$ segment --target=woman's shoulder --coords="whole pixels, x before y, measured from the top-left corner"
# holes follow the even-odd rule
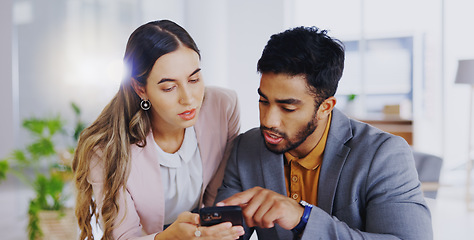
[[[198,122],[196,124],[197,128],[203,127],[216,126],[220,124],[227,125],[231,120],[233,124],[239,125],[240,111],[236,92],[233,90],[220,87],[212,86],[206,86],[205,94]]]
[[[205,101],[209,101],[209,100],[213,102],[216,101],[221,102],[219,101],[224,101],[227,103],[236,103],[237,101],[237,95],[235,91],[234,90],[216,86],[206,86],[205,93]]]
[[[235,91],[230,89],[214,86],[207,86],[205,92],[204,98],[202,106],[202,111],[205,112],[205,115],[215,115],[230,116],[236,114],[236,112],[238,116],[239,109],[237,95]],[[206,117],[212,117],[208,116]]]

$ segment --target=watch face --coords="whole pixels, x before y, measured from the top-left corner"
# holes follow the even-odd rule
[[[298,203],[304,207],[312,205],[308,203],[303,200],[302,200]]]

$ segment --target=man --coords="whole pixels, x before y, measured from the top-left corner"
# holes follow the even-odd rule
[[[335,93],[342,74],[344,62],[344,49],[341,43],[316,28],[299,27],[271,36],[258,63],[258,70],[261,74],[259,92],[260,127],[248,131],[238,137],[228,163],[224,179],[216,200],[218,206],[229,205],[241,205],[246,224],[246,240],[256,229],[259,240],[292,239],[433,239],[430,214],[422,194],[410,147],[402,138],[383,132],[366,124],[348,118],[334,107],[336,103]]]

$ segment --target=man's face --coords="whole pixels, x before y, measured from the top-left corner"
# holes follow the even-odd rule
[[[283,153],[289,151],[296,151],[295,156],[299,155],[298,152],[306,154],[309,151],[318,143],[320,136],[314,131],[317,127],[317,111],[314,97],[309,91],[305,78],[301,75],[295,76],[290,76],[285,74],[263,73],[261,77],[260,85],[258,92],[260,96],[259,103],[261,131],[268,149],[273,152],[278,153]]]

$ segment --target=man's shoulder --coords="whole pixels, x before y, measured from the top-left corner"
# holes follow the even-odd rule
[[[258,149],[259,147],[263,147],[263,145],[259,143],[263,143],[263,138],[261,134],[260,129],[257,127],[249,130],[245,132],[240,134],[237,139],[236,145],[238,149],[239,150],[250,151],[254,149]]]
[[[255,127],[239,135],[239,140],[240,142],[256,144],[254,142],[263,141],[263,138],[260,129],[261,128]]]
[[[337,109],[334,109],[329,133],[328,142],[335,143],[337,142],[346,145],[350,145],[354,144],[358,146],[365,145],[363,144],[372,145],[378,142],[383,141],[394,136],[377,128],[368,124],[355,119],[349,117]]]
[[[361,121],[347,117],[341,112],[336,109],[333,113],[333,117],[328,142],[333,144],[340,143],[353,149],[359,149],[363,151],[370,149],[378,149],[380,146],[385,145],[398,146],[409,149],[406,141],[402,138],[381,130],[371,125]]]
[[[351,119],[352,130],[353,136],[353,141],[360,142],[358,143],[364,142],[370,145],[377,145],[377,143],[392,142],[392,144],[399,143],[397,144],[402,144],[406,141],[400,137],[384,131],[369,124],[355,120]]]
[[[255,139],[260,138],[261,140],[261,133],[260,128],[257,127],[253,128],[239,135],[242,137],[251,139]]]

